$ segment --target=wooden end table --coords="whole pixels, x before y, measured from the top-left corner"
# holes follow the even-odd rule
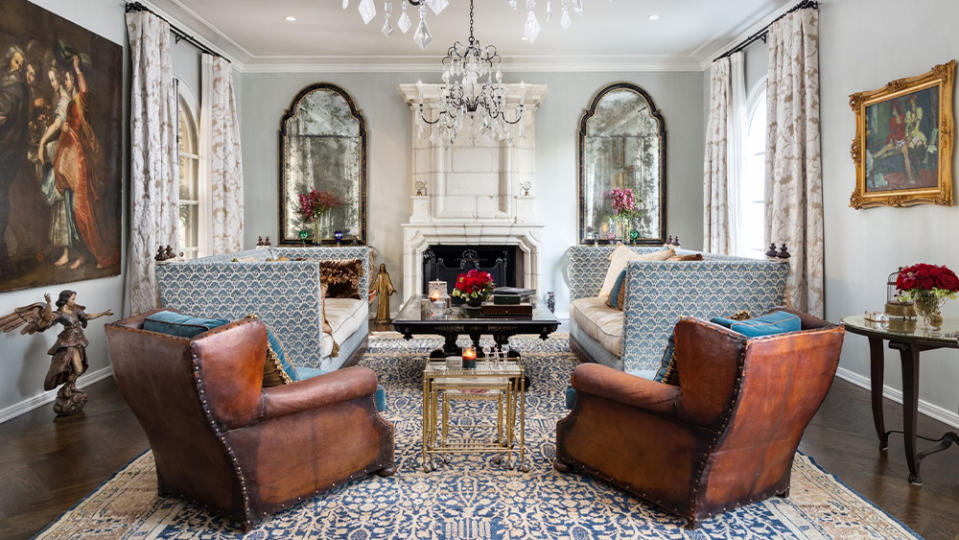
[[[887,450],[889,434],[900,432],[896,430],[886,431],[883,415],[884,356],[883,341],[887,339],[890,348],[900,351],[903,393],[903,429],[905,450],[909,471],[909,481],[914,484],[921,485],[919,469],[922,460],[931,454],[945,450],[953,444],[959,445],[959,433],[947,432],[938,439],[933,440],[937,445],[919,452],[917,448],[918,397],[920,365],[919,360],[922,351],[944,348],[959,349],[959,318],[945,318],[941,330],[935,331],[917,329],[913,326],[898,325],[891,328],[889,324],[867,321],[863,315],[845,317],[842,321],[847,331],[867,337],[869,341],[872,413],[880,450]]]

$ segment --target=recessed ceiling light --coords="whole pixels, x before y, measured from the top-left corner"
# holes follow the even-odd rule
[[[296,17],[292,16],[286,16],[285,19],[288,22],[294,22],[297,20]]]
[[[660,16],[657,14],[653,14],[649,16],[649,20],[655,21],[660,19]]]

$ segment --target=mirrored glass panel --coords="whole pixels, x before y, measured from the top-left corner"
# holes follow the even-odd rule
[[[310,86],[300,92],[281,121],[280,134],[280,237],[283,244],[366,243],[366,136],[364,119],[347,93],[337,86],[323,83]],[[301,195],[308,195],[315,190],[311,204],[315,210],[311,216],[303,216]]]
[[[618,83],[605,88],[597,94],[581,119],[579,138],[579,199],[580,243],[598,243],[615,242],[655,244],[665,242],[666,206],[666,136],[664,120],[647,93],[639,87],[626,83]]]

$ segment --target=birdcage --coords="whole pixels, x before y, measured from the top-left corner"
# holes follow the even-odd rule
[[[910,318],[914,318],[916,314],[912,300],[903,300],[900,295],[900,292],[896,285],[898,276],[901,268],[890,274],[887,280],[887,299],[885,308],[885,312],[889,317]]]

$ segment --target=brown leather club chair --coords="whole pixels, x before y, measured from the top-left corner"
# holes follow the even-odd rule
[[[150,312],[105,326],[117,386],[148,436],[156,463],[159,495],[194,500],[239,521],[246,531],[268,515],[342,483],[375,472],[384,476],[394,473],[394,427],[378,415],[373,401],[378,379],[372,370],[364,367],[350,367],[304,381],[262,389],[262,374],[268,341],[264,323],[253,318],[234,322],[188,339],[141,330],[143,322]]]
[[[839,359],[845,329],[801,313],[803,331],[751,339],[720,326],[691,318],[683,318],[674,330],[679,386],[655,382],[596,364],[579,364],[571,377],[577,400],[570,414],[558,422],[555,467],[559,472],[576,471],[591,474],[607,481],[661,509],[685,518],[689,528],[696,528],[703,519],[775,495],[788,497],[791,467],[802,433],[828,393]]]

